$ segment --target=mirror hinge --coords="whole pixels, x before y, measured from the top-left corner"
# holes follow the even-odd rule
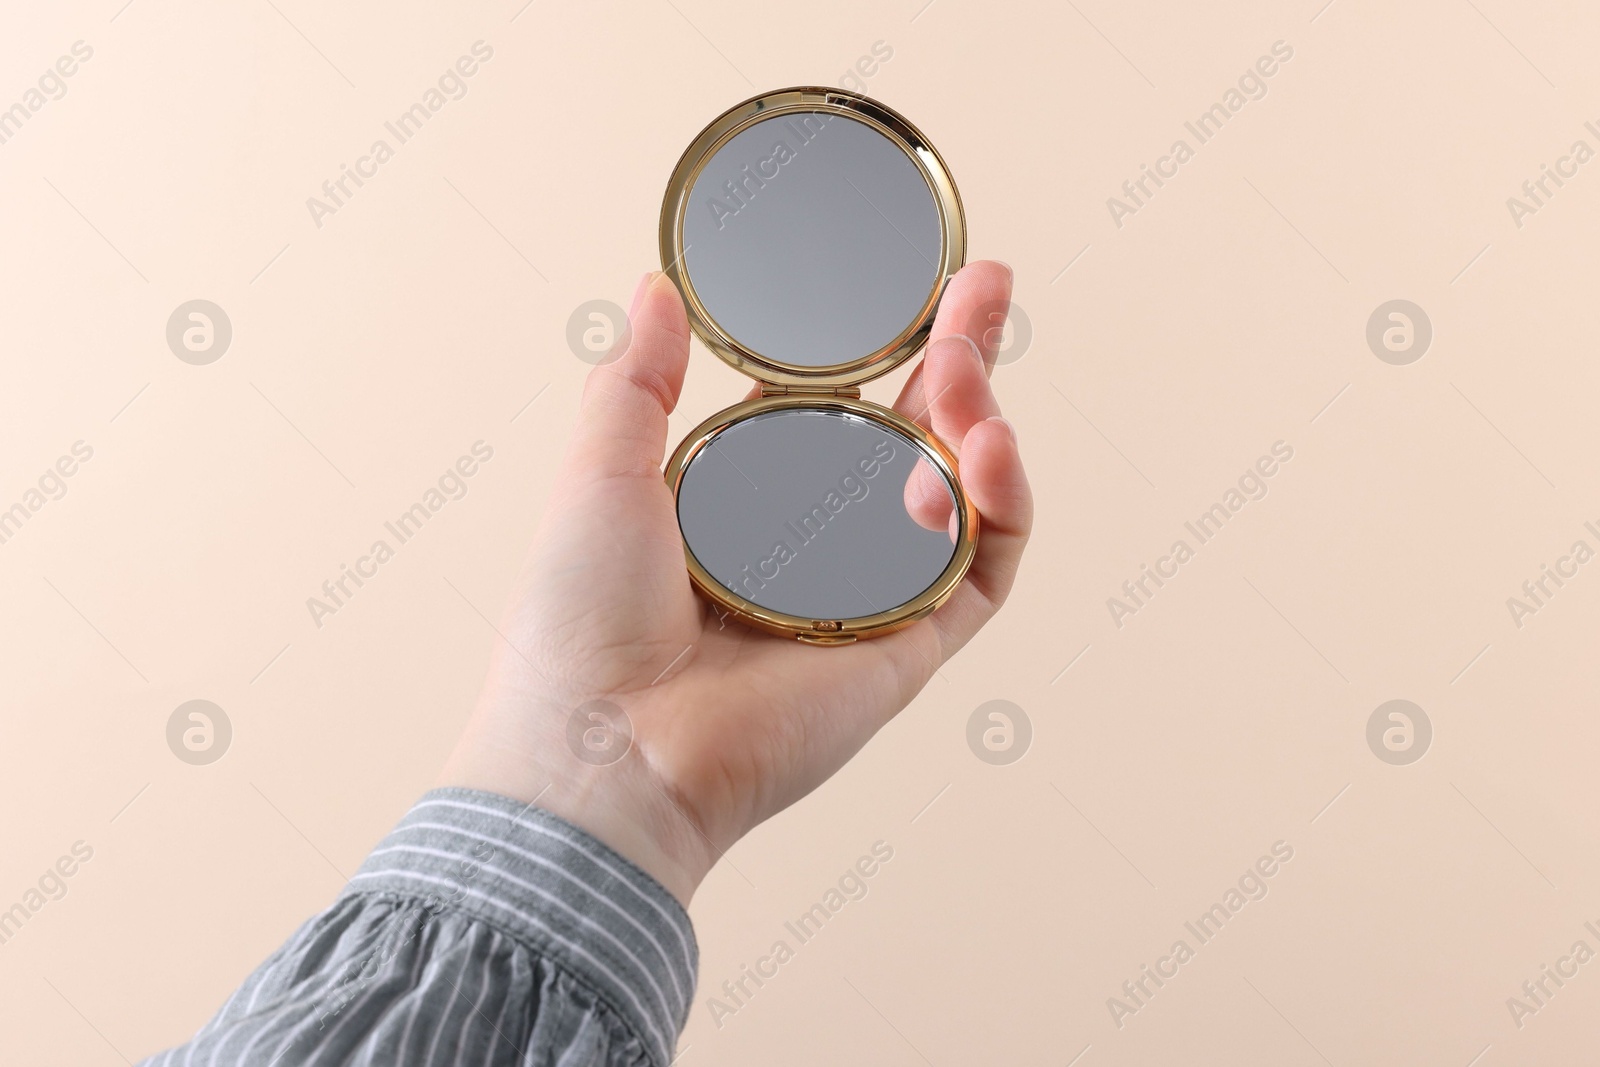
[[[834,387],[816,386],[812,387],[802,386],[793,386],[769,383],[763,383],[761,389],[761,397],[796,395],[836,396],[854,399],[860,399],[860,388],[856,386],[842,386]]]

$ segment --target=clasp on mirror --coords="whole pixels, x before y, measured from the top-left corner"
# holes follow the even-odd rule
[[[840,634],[841,624],[838,620],[819,620],[812,623],[813,633],[796,633],[797,639],[804,643],[820,645],[833,645],[853,643],[857,639],[855,634]]]

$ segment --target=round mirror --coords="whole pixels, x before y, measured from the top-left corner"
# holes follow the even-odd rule
[[[660,237],[663,263],[683,292],[696,333],[719,356],[764,381],[791,384],[853,385],[885,373],[917,350],[925,339],[946,281],[964,261],[965,226],[958,194],[942,160],[914,127],[882,104],[841,91],[793,88],[739,104],[703,130],[675,168],[663,209]]]
[[[688,550],[710,578],[742,599],[774,612],[809,620],[851,620],[892,612],[917,599],[940,579],[956,555],[961,531],[956,493],[926,445],[876,419],[845,410],[793,406],[736,420],[709,437],[684,465],[677,485],[678,518]]]
[[[691,189],[683,229],[685,270],[709,316],[738,343],[773,361],[814,368],[857,360],[889,345],[913,322],[938,285],[941,237],[940,214],[932,192],[915,161],[883,133],[853,118],[822,112],[797,112],[760,121],[734,136],[707,160]]]

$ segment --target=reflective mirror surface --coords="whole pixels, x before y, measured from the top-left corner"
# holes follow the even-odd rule
[[[851,413],[806,409],[768,412],[732,424],[702,447],[683,472],[677,499],[679,521],[687,547],[711,576],[736,594],[767,609],[815,620],[843,620],[873,615],[906,604],[933,584],[956,553],[950,518],[957,503],[949,483],[911,439],[890,428]],[[920,472],[910,494],[906,486],[914,471]]]
[[[866,123],[846,115],[796,111],[759,121],[732,137],[705,164],[688,195],[683,224],[683,268],[710,317],[733,339],[766,359],[803,367],[823,367],[851,362],[883,349],[912,324],[938,283],[942,243],[939,207],[919,165],[894,141]]]

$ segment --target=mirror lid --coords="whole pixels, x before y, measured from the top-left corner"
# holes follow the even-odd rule
[[[919,130],[894,110],[867,97],[843,89],[809,86],[772,91],[738,103],[709,124],[683,153],[673,171],[662,206],[658,236],[663,268],[682,293],[692,330],[711,351],[743,374],[787,392],[856,392],[849,388],[887,373],[921,350],[927,339],[946,283],[964,263],[966,234],[964,213],[958,191],[943,159]],[[722,146],[757,122],[799,112],[832,114],[852,118],[883,135],[909,158],[928,185],[939,216],[940,246],[934,285],[913,320],[887,344],[863,356],[832,365],[802,366],[768,357],[734,339],[707,310],[695,288],[684,263],[684,222],[697,177]]]

